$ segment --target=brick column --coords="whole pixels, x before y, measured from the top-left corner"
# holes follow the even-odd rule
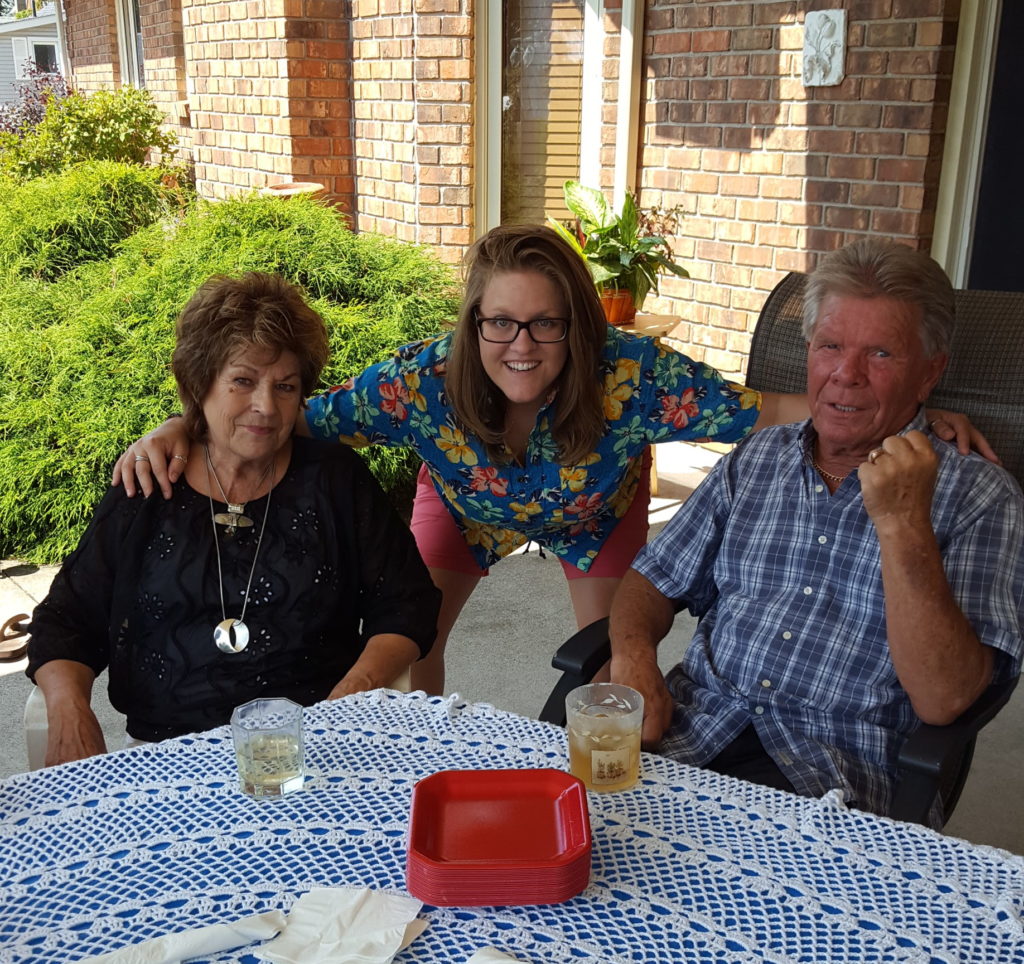
[[[472,213],[472,8],[469,0],[353,0],[353,83],[357,200],[355,227],[434,246],[447,260],[457,260],[471,239]]]
[[[184,28],[197,186],[203,195],[217,197],[288,180],[316,180],[324,184],[330,197],[347,207],[352,207],[351,142],[348,131],[351,95],[349,79],[348,4],[340,0],[183,0]]]
[[[187,100],[181,5],[179,0],[143,0],[140,6],[145,85],[155,102],[167,115],[167,125],[178,137],[181,152],[187,152],[191,144],[191,130]]]
[[[120,83],[120,65],[117,42],[114,0],[64,0],[67,25],[68,50],[71,63],[68,70],[73,85],[86,92],[91,92],[101,88],[114,86]]]

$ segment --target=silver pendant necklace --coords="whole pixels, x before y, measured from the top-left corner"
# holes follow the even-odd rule
[[[241,613],[238,619],[226,617],[221,558],[219,549],[218,514],[214,510],[213,496],[208,494],[218,573],[218,582],[222,616],[222,621],[214,628],[213,639],[218,649],[227,654],[236,654],[244,650],[249,643],[250,635],[244,620],[254,573],[261,546],[269,511],[273,486],[272,480],[268,494],[263,518],[245,591]],[[207,447],[208,480],[212,465]],[[234,524],[228,527],[228,534],[234,534]],[[274,464],[272,460],[263,478]],[[248,526],[252,525],[252,520],[246,520]]]
[[[246,503],[233,503],[229,500],[213,465],[208,446],[204,445],[207,463],[208,479],[211,470],[223,500],[226,504],[228,510],[223,513],[215,513],[213,517],[215,523],[227,527],[227,535],[234,535],[237,528],[247,528],[253,526],[253,520],[244,514]],[[257,483],[256,490],[257,494],[265,480],[273,462],[272,459]]]

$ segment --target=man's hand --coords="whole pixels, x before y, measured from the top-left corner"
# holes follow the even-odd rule
[[[157,484],[166,500],[172,497],[172,486],[184,472],[190,448],[190,440],[180,417],[172,417],[128,447],[115,464],[112,474],[112,485],[123,484],[127,497],[134,497],[139,487],[145,496],[149,498]]]
[[[950,723],[974,701],[991,680],[993,665],[992,649],[983,645],[952,595],[932,526],[930,515],[939,459],[925,434],[915,430],[902,436],[889,437],[858,467],[865,508],[874,525],[879,543],[888,645],[894,668],[920,720],[938,725]]]
[[[643,722],[641,738],[644,749],[654,749],[671,723],[674,703],[656,660],[612,656],[611,665],[611,682],[629,686],[641,693],[644,700]]]
[[[927,437],[922,432],[914,430],[905,435],[888,437],[858,468],[865,508],[877,530],[902,526],[922,527],[930,530],[930,514],[938,467],[938,458]]]

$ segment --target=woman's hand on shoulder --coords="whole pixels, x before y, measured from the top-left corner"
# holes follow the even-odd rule
[[[134,497],[139,489],[148,498],[158,485],[165,499],[171,499],[173,485],[184,472],[190,448],[190,440],[180,417],[172,417],[128,447],[115,464],[112,474],[112,485],[123,484],[127,497]]]
[[[1001,466],[1001,461],[983,434],[974,426],[966,415],[945,410],[927,409],[926,413],[930,428],[937,437],[948,442],[954,442],[962,455],[968,454],[972,449],[991,462]]]

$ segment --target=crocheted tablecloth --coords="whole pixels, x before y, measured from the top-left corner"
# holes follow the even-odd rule
[[[377,691],[306,710],[308,784],[280,801],[252,801],[239,794],[229,730],[225,728],[11,778],[0,783],[0,962],[66,963],[159,935],[291,905],[298,895],[314,887],[356,885],[405,892],[405,849],[411,791],[418,778],[451,768],[566,767],[565,733],[556,727],[459,700]],[[644,755],[642,783],[626,793],[589,794],[594,846],[591,883],[581,895],[556,906],[422,908],[430,926],[396,962],[463,962],[482,946],[493,945],[528,962],[846,962],[919,962],[925,964],[1024,962],[1024,858],[936,834],[929,830],[846,810],[835,799],[809,800]],[[258,962],[258,944],[212,960]]]

